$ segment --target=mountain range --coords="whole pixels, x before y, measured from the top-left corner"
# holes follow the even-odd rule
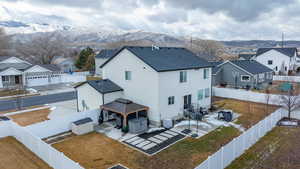
[[[98,29],[93,29],[85,27],[81,27],[73,26],[71,22],[66,18],[60,16],[43,14],[36,12],[23,12],[16,9],[10,9],[0,4],[0,27],[4,27],[7,33],[14,37],[15,40],[26,42],[28,40],[37,36],[42,36],[46,34],[55,32],[63,36],[68,42],[74,46],[84,46],[88,45],[100,47],[105,44],[126,41],[137,41],[135,42],[167,46],[181,46],[189,42],[188,38],[175,36],[159,33],[141,31],[141,30],[126,31],[118,30],[102,27]],[[272,47],[280,45],[281,41],[265,40],[253,40],[243,41],[236,40],[232,41],[220,41],[228,48],[247,48]],[[287,46],[296,47],[300,46],[300,41],[285,41],[283,45]]]

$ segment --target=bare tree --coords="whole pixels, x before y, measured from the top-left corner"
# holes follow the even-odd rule
[[[290,119],[291,117],[291,113],[295,111],[296,109],[300,108],[300,97],[293,88],[290,88],[286,95],[281,95],[280,98],[280,104],[281,106],[282,104],[283,108],[287,109],[288,113],[288,118]]]
[[[209,40],[195,39],[196,40],[191,40],[190,44],[187,44],[186,47],[187,48],[199,56],[205,56],[205,59],[212,60],[219,60],[220,58],[224,53],[224,47],[222,43],[213,40]]]
[[[54,32],[52,33],[46,33],[40,36],[34,38],[30,41],[25,43],[19,43],[16,45],[16,49],[19,54],[26,58],[32,59],[36,62],[42,64],[50,64],[55,56],[64,56],[67,51],[66,45],[64,39],[61,35]]]
[[[0,56],[3,55],[7,55],[8,51],[10,48],[10,38],[6,33],[4,29],[5,28],[0,27]]]

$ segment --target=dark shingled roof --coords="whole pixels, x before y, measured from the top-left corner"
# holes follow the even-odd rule
[[[213,66],[212,70],[212,74],[214,75],[219,71],[220,67],[217,66],[223,63],[222,61],[214,61],[216,62],[211,62],[209,63]]]
[[[252,74],[256,74],[268,72],[272,72],[273,70],[262,64],[256,61],[252,60],[237,60],[233,61],[230,61],[230,62],[247,71]]]
[[[103,94],[110,93],[118,91],[123,91],[123,89],[119,86],[110,80],[108,79],[105,79],[101,80],[95,80],[87,81],[76,86],[74,87],[77,88],[82,85],[88,83],[88,84],[99,92]]]
[[[293,47],[295,48],[259,48],[257,51],[256,55],[258,56],[262,54],[271,50],[275,50],[281,53],[290,57],[293,57],[295,54],[295,52],[297,56],[297,48]]]
[[[245,58],[243,59],[249,60],[257,54],[239,54],[240,55],[237,57],[241,58]]]
[[[61,70],[57,65],[53,64],[41,64],[43,65],[38,65],[45,68],[51,71],[60,71]]]
[[[159,47],[159,49],[155,49],[151,47],[125,46],[117,52],[114,56],[107,60],[104,64],[100,66],[101,68],[105,66],[105,65],[122,51],[125,49],[129,50],[131,52],[148,65],[158,72],[168,71],[181,70],[194,69],[207,67],[211,67],[211,66],[209,62],[205,60],[200,58],[190,51],[184,48],[168,47]]]
[[[94,121],[90,118],[88,117],[74,122],[73,123],[78,126],[78,125],[85,124],[91,122],[92,122]]]
[[[119,50],[120,49],[104,49],[102,50],[101,50],[99,54],[96,55],[95,58],[108,59],[114,56]]]
[[[119,113],[126,114],[135,113],[133,112],[144,110],[148,110],[148,107],[138,104],[135,103],[129,100],[124,99],[120,98],[112,102],[105,104],[100,107],[103,109],[108,110]]]
[[[9,68],[14,68],[18,70],[23,71],[31,67],[33,65],[31,65],[27,63],[0,63],[0,71],[5,70]]]

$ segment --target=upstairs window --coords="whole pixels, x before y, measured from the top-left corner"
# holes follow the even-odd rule
[[[207,68],[205,69],[204,70],[203,77],[204,79],[208,79],[209,77],[209,69]]]
[[[268,60],[268,65],[272,65],[273,64],[273,60]]]
[[[175,102],[175,96],[172,96],[168,97],[168,105],[173,105]]]
[[[131,71],[125,71],[125,80],[131,80],[132,79],[132,75]]]
[[[180,71],[180,83],[188,82],[187,81],[187,72],[185,71]]]

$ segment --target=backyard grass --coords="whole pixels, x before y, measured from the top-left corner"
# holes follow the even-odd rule
[[[233,99],[218,98],[214,98],[214,104],[218,107],[222,109],[229,109],[239,114],[240,115],[235,123],[240,124],[247,129],[254,125],[279,108],[278,106],[269,105],[258,103],[246,101],[237,100]]]
[[[222,146],[229,142],[241,133],[236,128],[230,127],[221,127],[198,139],[187,138],[178,142],[170,147],[157,154],[152,156],[148,156],[138,151],[132,149],[99,133],[92,133],[85,135],[73,137],[61,142],[51,145],[58,150],[64,153],[73,160],[80,163],[84,167],[87,169],[103,168],[107,168],[119,163],[132,169],[192,169],[198,165],[210,155],[217,151]]]
[[[2,169],[51,169],[51,167],[49,166],[43,161],[29,150],[22,144],[12,137],[8,137],[0,139],[0,160],[1,158],[0,167]]]
[[[29,92],[25,90],[8,89],[6,90],[1,90],[0,93],[0,97],[9,96],[19,95],[23,94],[27,94]]]
[[[34,111],[26,112],[19,114],[12,115],[8,116],[10,118],[15,122],[22,126],[27,126],[32,124],[37,123],[44,121],[49,120],[48,118],[49,112],[50,114],[50,109],[48,108],[44,109]]]
[[[300,160],[299,162],[300,156],[300,128],[282,127],[276,127],[242,155],[237,159],[229,166],[225,169],[300,169]]]

